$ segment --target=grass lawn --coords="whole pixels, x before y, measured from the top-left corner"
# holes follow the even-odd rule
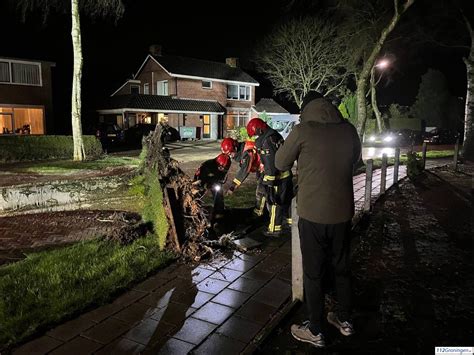
[[[15,170],[19,172],[23,172],[43,174],[63,174],[72,173],[77,170],[85,169],[90,170],[99,170],[110,167],[127,166],[137,167],[139,164],[139,157],[124,157],[106,156],[100,159],[80,162],[81,161],[64,160],[46,161],[42,161],[27,163],[21,163]]]
[[[99,240],[84,242],[60,249],[31,254],[24,260],[0,268],[0,353],[3,348],[10,347],[28,337],[44,330],[87,309],[107,302],[134,282],[143,279],[150,273],[168,264],[174,258],[171,254],[160,250],[159,239],[155,236],[149,236],[137,240],[132,244],[123,246],[116,243]]]

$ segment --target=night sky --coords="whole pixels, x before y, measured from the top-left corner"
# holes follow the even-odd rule
[[[263,77],[246,66],[246,59],[256,43],[287,15],[281,4],[287,3],[281,0],[269,1],[255,1],[241,0],[233,5],[229,2],[190,2],[147,0],[127,1],[125,15],[115,24],[113,20],[92,20],[82,16],[84,65],[83,88],[83,108],[86,121],[93,116],[93,111],[101,100],[113,92],[139,68],[147,54],[149,44],[162,44],[164,54],[179,55],[224,62],[226,57],[239,57],[244,69],[262,84],[257,90],[257,99],[272,96],[272,87]],[[62,14],[52,13],[44,25],[41,13],[28,16],[25,23],[21,22],[19,13],[5,0],[0,0],[0,12],[2,19],[0,23],[0,56],[6,56],[50,60],[56,62],[54,82],[55,117],[66,115],[69,109],[72,56],[72,46],[70,36],[70,16]],[[417,51],[408,50],[402,45],[393,45],[390,53],[395,59],[388,81],[382,81],[379,90],[379,104],[383,106],[394,102],[409,106],[414,101],[422,74],[430,67],[440,70],[447,76],[452,94],[458,96],[465,96],[465,69],[462,59],[462,51],[453,49],[424,47]],[[278,96],[277,101],[294,114],[296,107]],[[67,130],[68,119],[60,129]]]

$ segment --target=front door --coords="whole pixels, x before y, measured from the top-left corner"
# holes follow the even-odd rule
[[[205,139],[209,139],[211,134],[210,124],[211,125],[210,115],[204,115],[203,118],[203,138]]]

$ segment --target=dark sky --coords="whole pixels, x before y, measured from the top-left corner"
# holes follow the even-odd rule
[[[115,24],[113,20],[92,20],[82,16],[84,63],[83,92],[84,115],[92,115],[91,111],[101,99],[114,91],[137,70],[145,58],[150,44],[162,44],[164,53],[220,61],[233,56],[245,59],[264,34],[271,30],[273,25],[287,16],[281,5],[286,2],[282,0],[241,1],[237,2],[128,0],[124,17]],[[57,115],[65,115],[69,110],[72,55],[70,35],[70,19],[67,15],[52,13],[44,25],[40,13],[28,16],[25,23],[20,21],[18,12],[9,6],[7,0],[0,0],[0,12],[2,19],[0,23],[0,55],[25,58],[53,60],[58,64],[55,70],[55,104]],[[421,75],[430,67],[443,71],[448,78],[452,93],[457,96],[465,95],[465,68],[461,59],[461,51],[428,48],[416,53],[407,50],[401,45],[392,49],[395,60],[389,82],[382,81],[379,91],[381,106],[396,102],[407,105],[412,103],[417,92]],[[257,98],[271,96],[272,88],[262,76],[254,72],[248,72],[262,83],[257,90]],[[296,107],[279,98],[279,102],[292,111]]]

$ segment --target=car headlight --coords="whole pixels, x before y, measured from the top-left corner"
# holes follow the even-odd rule
[[[393,137],[391,136],[387,136],[383,138],[384,142],[391,142],[393,139]]]
[[[374,136],[370,136],[369,139],[369,141],[374,142],[376,139],[376,137]]]

